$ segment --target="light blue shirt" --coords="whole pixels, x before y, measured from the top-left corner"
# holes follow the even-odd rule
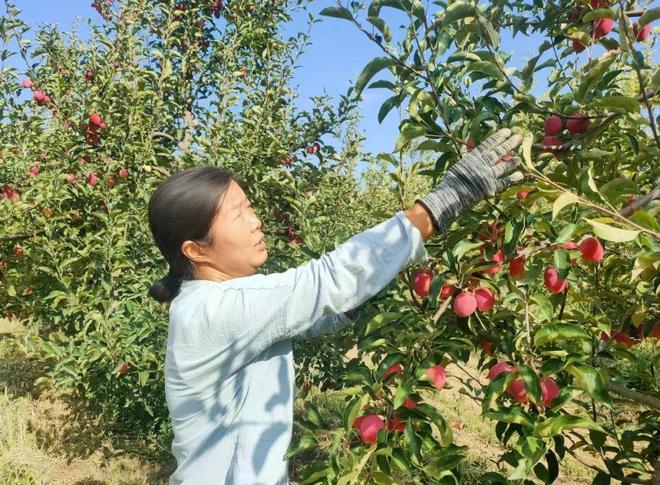
[[[165,366],[166,399],[173,425],[172,452],[177,461],[177,469],[170,478],[170,485],[205,485],[209,484],[260,485],[288,484],[288,464],[285,455],[291,442],[295,383],[291,340],[335,332],[354,322],[342,313],[357,307],[380,291],[409,265],[426,261],[428,257],[421,234],[401,211],[391,218],[354,236],[319,258],[280,273],[237,278],[222,282],[207,280],[184,281],[180,292],[170,305],[168,339]]]

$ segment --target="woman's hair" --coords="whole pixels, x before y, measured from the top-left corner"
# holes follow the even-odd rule
[[[182,281],[195,279],[195,265],[181,251],[182,242],[192,240],[203,246],[212,246],[214,242],[210,231],[232,179],[242,187],[246,185],[231,172],[211,166],[201,166],[175,173],[156,189],[149,202],[148,209],[149,225],[156,244],[170,266],[167,276],[152,285],[148,292],[149,296],[160,302],[171,302],[179,293]]]

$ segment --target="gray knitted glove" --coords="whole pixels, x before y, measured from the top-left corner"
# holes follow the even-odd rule
[[[508,175],[503,175],[521,163],[520,159],[516,158],[506,161],[499,162],[502,157],[520,145],[523,137],[518,134],[512,135],[511,129],[503,129],[488,138],[480,145],[464,156],[448,170],[437,187],[425,197],[415,201],[425,207],[432,217],[436,230],[441,234],[462,210],[473,206],[480,201],[495,195],[507,187],[523,179],[523,174],[518,171]]]

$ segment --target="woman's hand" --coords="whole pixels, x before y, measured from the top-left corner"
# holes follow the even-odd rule
[[[514,157],[507,161],[500,161],[502,157],[520,145],[523,136],[516,134],[512,135],[511,129],[503,129],[488,138],[480,145],[465,155],[449,169],[437,187],[426,196],[415,201],[424,206],[432,217],[437,232],[443,232],[462,210],[473,206],[480,201],[495,195],[511,185],[523,179],[523,174],[518,171],[505,175],[521,163],[520,159]]]

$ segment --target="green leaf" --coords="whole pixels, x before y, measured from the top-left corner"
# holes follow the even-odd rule
[[[377,57],[372,60],[366,65],[356,82],[355,89],[355,97],[359,98],[368,82],[380,71],[388,67],[395,65],[396,61],[387,57]]]
[[[529,366],[522,364],[520,367],[520,376],[523,380],[525,389],[529,395],[530,399],[533,403],[539,405],[541,398],[541,388],[540,381],[538,376]]]
[[[555,240],[556,243],[562,243],[567,241],[570,239],[577,227],[577,225],[575,224],[568,224],[560,231]]]
[[[548,343],[561,341],[581,339],[588,339],[591,337],[583,328],[576,325],[566,324],[561,323],[559,324],[546,325],[537,330],[534,336],[534,342],[535,346],[542,346]]]
[[[502,80],[506,79],[496,64],[488,61],[478,61],[472,63],[467,66],[466,72],[476,71],[484,73],[496,79]]]
[[[638,113],[640,109],[640,102],[633,98],[624,96],[607,96],[595,99],[591,102],[591,106],[598,107],[608,108],[613,111],[626,111],[634,113]]]
[[[413,383],[409,380],[405,380],[407,381],[400,382],[395,392],[395,395],[393,401],[393,405],[395,409],[401,407],[401,406],[412,390]]]
[[[612,402],[608,393],[606,392],[604,383],[601,375],[596,369],[585,364],[580,364],[575,363],[565,367],[566,371],[573,375],[579,387],[585,391],[593,398],[599,402],[611,408],[612,408]]]
[[[580,199],[574,194],[569,192],[565,192],[558,197],[553,204],[552,216],[552,220],[554,220],[560,211],[565,207],[571,204],[577,203]]]
[[[640,29],[644,26],[660,18],[660,7],[656,7],[648,10],[638,19],[638,22]]]
[[[382,34],[385,41],[390,42],[392,38],[392,33],[389,27],[384,20],[376,16],[371,17],[367,17],[367,21],[368,21],[378,29]]]
[[[379,125],[384,120],[387,115],[394,107],[398,106],[400,102],[399,99],[399,95],[394,95],[386,100],[381,106],[378,115],[378,119]]]
[[[366,336],[385,325],[401,318],[401,314],[397,312],[384,312],[375,316],[367,323],[365,331],[365,336]]]
[[[450,5],[445,9],[444,14],[442,21],[445,25],[458,20],[468,17],[473,17],[475,14],[474,4],[467,2],[455,2]]]
[[[616,242],[626,242],[631,241],[637,237],[640,231],[634,230],[627,230],[618,228],[593,220],[585,218],[585,221],[589,223],[597,236],[605,240]]]
[[[548,321],[552,321],[554,314],[554,307],[552,303],[548,297],[544,294],[540,293],[533,294],[532,300],[537,303],[542,313],[544,318]]]
[[[616,17],[615,13],[612,9],[606,8],[597,8],[599,9],[592,10],[586,13],[582,18],[582,22],[592,22],[590,21],[606,18],[614,19]]]
[[[528,414],[522,409],[518,407],[512,407],[510,408],[494,411],[488,411],[483,414],[484,417],[503,422],[520,424],[526,426],[531,426],[532,423]]]
[[[412,425],[409,420],[404,432],[404,438],[407,444],[409,450],[411,454],[419,460],[420,456],[419,457],[420,444],[419,440]]]
[[[453,247],[452,252],[457,262],[468,252],[472,250],[477,249],[482,246],[483,246],[483,242],[472,242],[466,239],[460,241]]]
[[[331,17],[340,18],[352,21],[354,20],[352,13],[347,9],[343,7],[327,7],[320,12],[320,15]]]
[[[530,170],[534,171],[535,169],[532,162],[532,155],[533,135],[528,132],[523,137],[522,146],[521,144],[522,149],[523,159],[526,165]]]
[[[536,426],[534,432],[535,435],[543,438],[549,438],[562,433],[564,430],[581,429],[589,429],[604,432],[603,428],[601,426],[589,419],[570,415],[563,415],[549,418]]]

